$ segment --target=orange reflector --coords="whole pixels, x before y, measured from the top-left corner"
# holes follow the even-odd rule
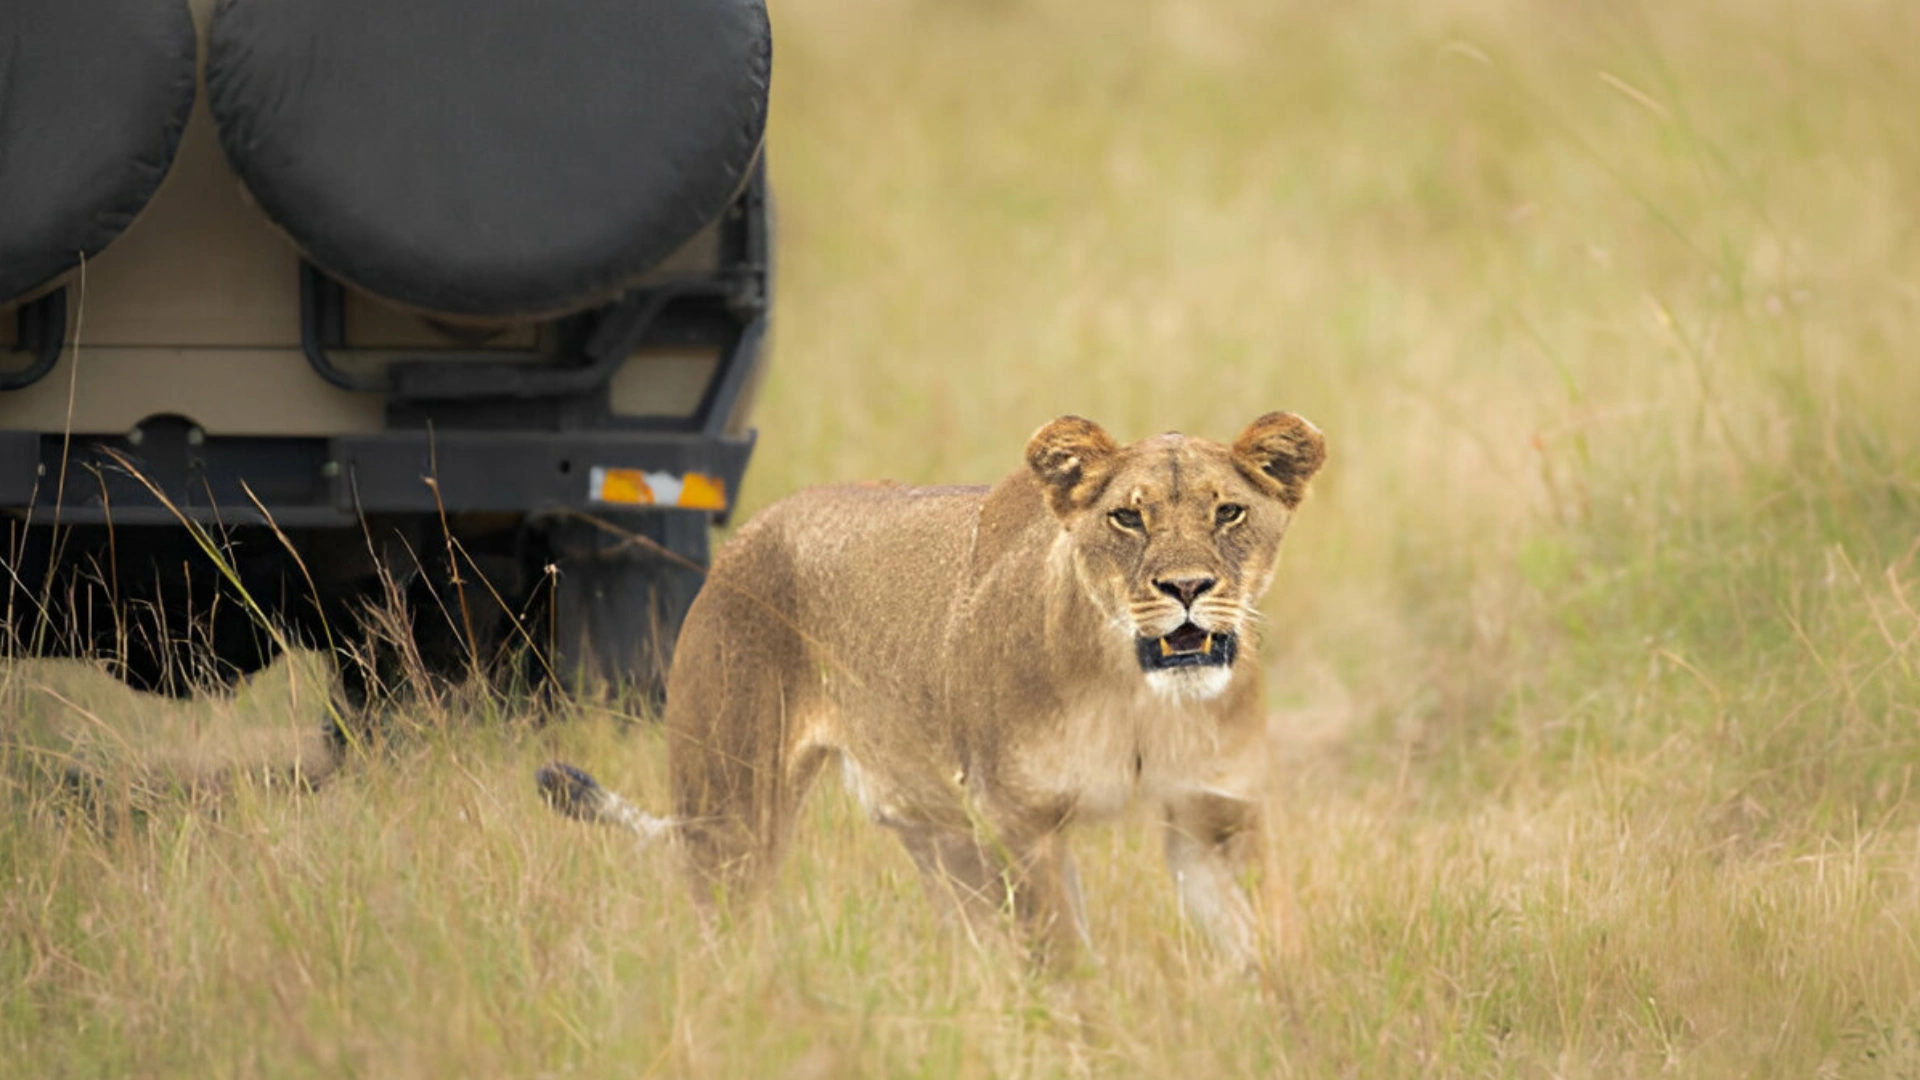
[[[655,500],[651,487],[640,471],[629,469],[604,469],[595,467],[593,472],[591,497],[596,501],[629,505],[651,505]]]
[[[680,476],[665,472],[654,472],[635,469],[594,466],[590,471],[589,498],[595,502],[617,505],[654,505],[714,511],[724,511],[728,506],[724,480],[698,473],[690,473]]]
[[[684,476],[678,504],[682,508],[722,511],[728,507],[723,481],[697,473],[689,473]]]

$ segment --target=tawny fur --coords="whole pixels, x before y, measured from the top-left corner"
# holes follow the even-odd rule
[[[1063,826],[1110,815],[1143,798],[1164,808],[1167,857],[1186,911],[1230,958],[1249,964],[1258,957],[1254,918],[1234,878],[1257,814],[1264,722],[1254,623],[1287,527],[1326,451],[1320,432],[1300,417],[1277,412],[1257,419],[1231,446],[1172,433],[1122,447],[1091,421],[1064,416],[1035,433],[1023,467],[992,488],[853,485],[805,490],[763,511],[724,546],[684,624],[666,688],[672,815],[650,816],[564,764],[542,769],[541,788],[559,809],[677,841],[702,892],[759,882],[779,858],[801,799],[822,767],[835,762],[869,815],[901,838],[938,896],[968,917],[1010,906],[1046,956],[1060,961],[1085,942],[1085,920]],[[1239,642],[1230,665],[1144,671],[1139,640],[1165,637],[1186,623]]]

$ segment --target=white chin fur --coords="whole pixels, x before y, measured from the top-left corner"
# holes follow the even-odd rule
[[[1179,703],[1199,702],[1213,699],[1223,693],[1231,682],[1232,670],[1226,666],[1205,666],[1146,671],[1145,677],[1149,686],[1158,696]]]

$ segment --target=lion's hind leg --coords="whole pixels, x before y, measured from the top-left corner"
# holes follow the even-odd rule
[[[588,773],[572,764],[555,761],[544,766],[536,772],[536,783],[544,799],[557,811],[580,820],[626,828],[650,842],[670,835],[674,828],[673,819],[649,814],[619,795],[604,788]]]
[[[775,731],[781,741],[766,739],[745,746],[709,743],[696,748],[681,744],[674,772],[676,830],[698,900],[704,904],[735,903],[761,893],[783,861],[802,803],[830,754],[824,747],[808,744],[786,746],[784,732]]]

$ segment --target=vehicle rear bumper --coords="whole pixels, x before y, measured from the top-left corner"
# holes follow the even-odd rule
[[[349,526],[374,514],[596,511],[698,508],[723,522],[734,503],[756,439],[752,430],[735,437],[656,431],[585,431],[554,433],[424,430],[327,437],[205,437],[185,424],[150,424],[137,437],[0,432],[0,510],[39,524],[177,524],[181,518],[230,525],[273,523],[289,528]],[[724,496],[722,507],[660,499],[689,473],[701,474]],[[603,483],[609,471],[625,476],[665,475],[665,484]]]

